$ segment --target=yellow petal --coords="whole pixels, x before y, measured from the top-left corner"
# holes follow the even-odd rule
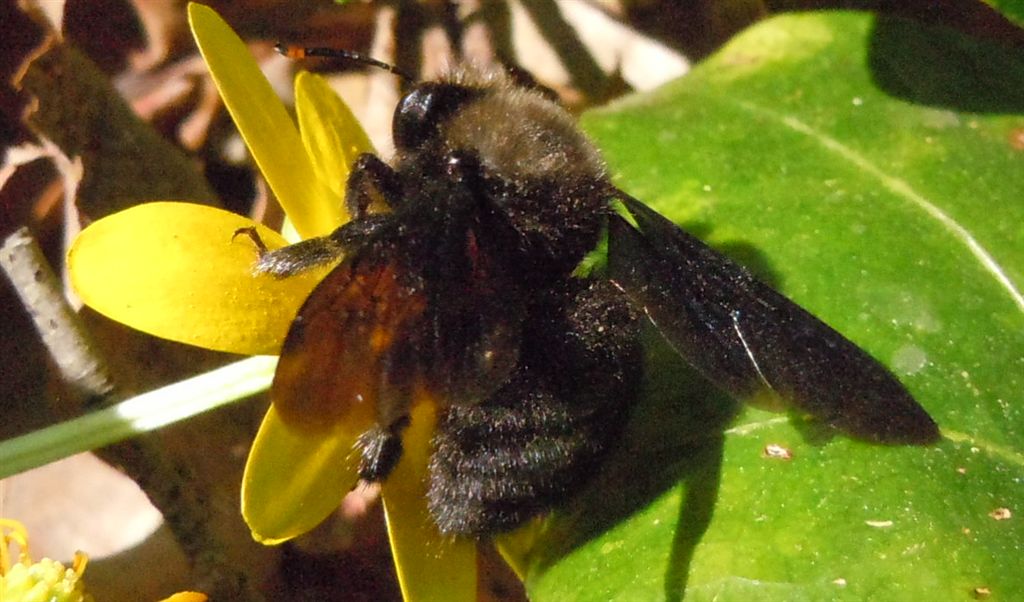
[[[404,600],[408,602],[431,602],[441,600],[448,602],[475,602],[477,589],[476,562],[476,544],[471,540],[441,536],[426,506],[427,465],[431,448],[431,437],[437,420],[433,403],[419,403],[412,411],[410,425],[403,437],[403,455],[398,465],[383,486],[383,495],[391,545]]]
[[[251,355],[277,354],[287,329],[308,293],[324,275],[324,269],[284,279],[251,275],[257,253],[253,242],[244,235],[232,239],[236,229],[255,226],[268,247],[277,248],[285,244],[280,235],[241,216],[215,208],[187,203],[157,202],[140,205],[94,222],[75,239],[67,258],[73,286],[84,302],[97,311],[131,327],[164,338],[217,350]]]
[[[360,154],[375,152],[367,135],[348,107],[321,77],[307,72],[300,72],[295,80],[295,105],[301,137],[319,178],[332,190],[341,203],[344,197],[345,187],[351,165]]]
[[[339,506],[343,496],[357,483],[358,455],[354,449],[357,434],[369,425],[351,425],[343,431],[327,435],[297,432],[283,423],[272,406],[266,416],[255,439],[246,464],[242,487],[242,513],[255,539],[267,545],[277,544],[309,531]]]
[[[208,598],[205,594],[196,592],[179,592],[161,601],[162,602],[207,602]]]
[[[513,531],[495,536],[493,540],[494,546],[519,579],[524,582],[530,569],[529,561],[531,557],[531,553],[547,527],[547,517],[537,517]]]
[[[213,10],[200,4],[189,3],[189,18],[194,37],[221,95],[241,134],[271,188],[300,234],[305,238],[327,234],[342,223],[342,209],[340,199],[318,179],[293,122],[243,42]]]

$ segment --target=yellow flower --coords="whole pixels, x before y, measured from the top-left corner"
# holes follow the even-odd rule
[[[93,597],[85,591],[82,577],[88,562],[87,554],[76,551],[71,568],[65,568],[61,563],[48,558],[33,563],[29,552],[28,533],[24,526],[18,521],[0,518],[0,602],[93,602]],[[161,602],[206,602],[207,598],[204,594],[193,592],[180,592],[165,599]],[[12,542],[19,550],[18,560],[12,563],[9,557]]]
[[[256,253],[250,240],[231,237],[238,228],[254,227],[271,250],[287,244],[283,236],[236,214],[188,203],[156,202],[143,204],[95,222],[80,234],[67,257],[73,285],[85,303],[111,318],[157,336],[222,351],[244,354],[276,354],[301,303],[324,274],[325,269],[284,279],[251,275]],[[349,111],[322,79],[304,72],[295,81],[296,127],[240,39],[209,7],[190,3],[189,16],[195,38],[227,106],[263,174],[298,233],[303,238],[327,234],[344,222],[343,191],[350,164],[359,153],[371,150],[367,138]],[[369,419],[343,424],[330,433],[308,433],[283,423],[271,406],[253,443],[242,484],[242,513],[256,539],[267,544],[279,543],[308,531],[333,511],[357,480],[356,437],[370,426]],[[382,488],[390,538],[403,594],[407,600],[472,600],[476,598],[476,550],[474,542],[440,536],[426,508],[426,471],[435,417],[433,404],[423,403],[412,409],[412,424],[404,435],[404,457]]]
[[[46,601],[51,600],[59,602],[92,602],[92,596],[86,593],[81,578],[87,563],[87,556],[81,552],[76,552],[71,568],[65,568],[61,563],[45,557],[38,562],[33,562],[29,552],[27,531],[21,523],[10,519],[0,519],[0,600],[22,602]],[[11,562],[9,556],[11,543],[17,544],[19,555],[16,562]]]

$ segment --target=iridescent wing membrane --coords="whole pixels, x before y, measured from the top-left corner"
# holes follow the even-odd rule
[[[619,191],[618,196],[638,226],[613,213],[609,225],[609,277],[646,314],[675,350],[712,382],[739,399],[745,399],[767,388],[789,402],[793,407],[855,437],[886,444],[928,444],[939,439],[939,430],[929,415],[883,365],[831,327],[757,279],[744,268],[715,251],[639,201]]]

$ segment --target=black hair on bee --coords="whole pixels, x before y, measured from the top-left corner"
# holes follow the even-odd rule
[[[362,479],[384,481],[400,459],[411,404],[425,392],[442,403],[429,466],[429,509],[441,533],[480,536],[508,530],[560,503],[589,478],[618,437],[638,390],[642,369],[640,322],[645,314],[683,358],[725,390],[741,399],[768,387],[800,409],[851,435],[882,443],[930,443],[938,438],[937,425],[884,367],[847,339],[733,263],[611,184],[603,159],[569,114],[540,91],[517,85],[501,71],[458,67],[436,82],[415,83],[397,106],[393,123],[395,156],[388,162],[368,153],[357,158],[348,181],[346,201],[352,220],[327,236],[261,254],[256,270],[283,277],[314,266],[341,260],[303,304],[287,335],[270,395],[283,420],[299,429],[328,430],[352,403],[374,403],[377,424],[359,439]],[[609,238],[608,269],[602,277],[574,277],[576,267],[606,230]],[[637,222],[633,225],[612,208],[615,200]]]

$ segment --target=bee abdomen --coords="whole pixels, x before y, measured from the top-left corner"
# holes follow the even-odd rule
[[[438,425],[430,467],[429,508],[442,533],[477,536],[510,530],[565,500],[592,476],[621,431],[639,379],[640,357],[636,321],[622,301],[608,297],[605,285],[577,280],[568,290],[550,294],[553,302],[541,304],[526,334],[519,366],[496,393],[479,404],[451,406],[444,412]]]
[[[435,438],[435,448],[431,466],[431,482],[428,497],[430,510],[442,532],[454,534],[483,534],[510,529],[548,508],[584,479],[597,456],[607,447],[608,437],[601,436],[594,427],[580,422],[540,383],[521,372],[509,384],[487,402],[473,406],[452,406],[444,415]],[[524,400],[520,395],[526,385],[533,389]]]

